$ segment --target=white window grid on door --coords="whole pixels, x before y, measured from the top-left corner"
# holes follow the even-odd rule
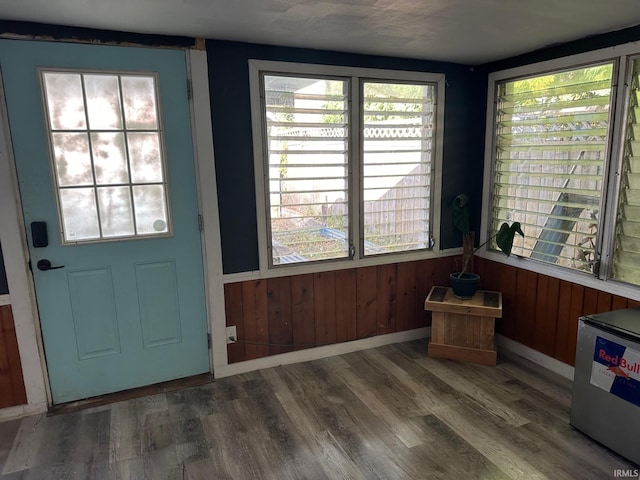
[[[83,70],[41,69],[40,74],[52,173],[62,244],[72,244],[167,236],[172,235],[167,178],[167,172],[157,74],[148,72],[90,71]]]

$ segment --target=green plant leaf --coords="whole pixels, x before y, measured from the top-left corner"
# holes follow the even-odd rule
[[[521,228],[521,224],[518,222],[514,222],[510,227],[506,222],[501,225],[499,230],[496,236],[496,240],[497,244],[501,251],[507,256],[509,256],[511,252],[515,235],[517,233],[524,237],[524,234]]]
[[[458,230],[464,234],[468,234],[470,230],[469,221],[469,214],[467,205],[469,200],[468,196],[465,194],[460,194],[454,198],[452,206],[452,218],[453,224]]]

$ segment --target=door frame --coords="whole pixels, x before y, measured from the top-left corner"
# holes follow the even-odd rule
[[[8,121],[8,115],[2,78],[0,75],[0,234],[9,290],[9,302],[11,306],[27,398],[27,405],[12,407],[3,410],[0,418],[27,415],[45,410],[51,401],[48,374],[45,361],[40,324],[35,297],[33,278],[28,267],[29,256],[21,203],[13,154],[13,150]]]
[[[202,240],[202,253],[206,295],[205,295],[208,323],[208,330],[211,337],[210,359],[211,371],[216,377],[216,371],[228,364],[226,333],[226,327],[221,238],[219,216],[216,172],[215,168],[214,143],[211,115],[207,53],[204,47],[200,49],[187,50],[187,70],[192,94],[190,99],[191,121],[194,149],[199,209],[203,219]]]
[[[17,339],[27,396],[27,405],[0,410],[0,419],[14,417],[43,412],[53,404],[44,352],[44,348],[32,274],[28,266],[29,252],[10,134],[4,92],[0,78],[0,231]],[[197,47],[205,43],[196,42],[197,46],[191,49],[185,49],[188,81],[191,85],[191,96],[189,100],[199,214],[204,222],[201,237],[207,318],[207,329],[213,339],[209,354],[210,371],[215,375],[217,369],[228,364],[225,331],[224,293],[220,229],[209,91],[209,76],[206,50]]]

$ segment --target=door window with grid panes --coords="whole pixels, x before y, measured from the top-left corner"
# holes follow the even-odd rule
[[[159,114],[156,77],[151,74],[125,74],[43,70],[41,74],[46,108],[46,115],[62,234],[64,243],[73,243],[171,234],[167,197],[167,187],[161,123]]]

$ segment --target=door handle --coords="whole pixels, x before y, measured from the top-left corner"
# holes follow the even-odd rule
[[[47,259],[42,259],[37,262],[37,268],[42,271],[46,271],[51,270],[64,268],[64,265],[56,266],[52,266],[51,262]]]

